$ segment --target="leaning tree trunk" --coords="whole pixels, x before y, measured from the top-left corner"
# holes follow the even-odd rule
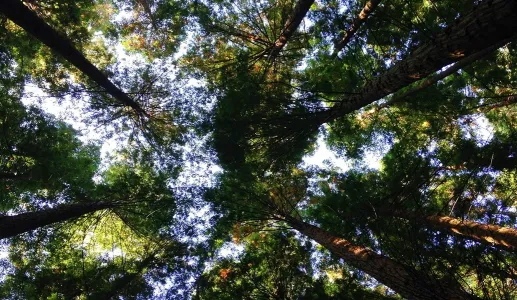
[[[314,114],[314,121],[320,124],[327,123],[368,105],[410,84],[422,79],[448,65],[491,46],[506,39],[517,36],[517,0],[488,0],[482,2],[472,11],[459,19],[441,33],[419,47],[405,59],[397,63],[383,74],[367,82],[361,90],[355,95],[345,98],[338,104],[326,111]]]
[[[349,264],[368,274],[406,298],[411,299],[427,299],[431,300],[440,299],[476,299],[476,297],[465,292],[455,280],[437,280],[412,268],[397,262],[370,249],[362,246],[355,245],[324,230],[293,218],[287,218],[286,222],[291,226],[302,234],[314,240],[326,248],[332,253],[346,261]]]
[[[141,117],[147,115],[143,108],[115,85],[79,51],[74,47],[72,43],[47,24],[19,0],[0,0],[0,13],[5,15],[9,19],[66,59],[70,63],[76,67],[93,81],[106,90],[106,92],[122,104],[131,108]]]
[[[270,61],[274,61],[279,54],[285,46],[291,37],[297,29],[307,13],[314,2],[314,0],[298,0],[292,13],[288,18],[279,36],[272,47],[269,49],[267,54]]]
[[[445,70],[439,73],[433,75],[417,83],[417,85],[400,94],[396,94],[386,103],[380,106],[379,108],[385,107],[391,105],[425,89],[426,88],[436,84],[438,82],[453,74],[476,61],[494,52],[494,51],[510,42],[512,40],[503,40],[478,52],[477,52],[466,57],[456,63],[452,66]]]
[[[517,251],[517,229],[495,225],[487,224],[466,220],[461,220],[456,218],[445,216],[421,216],[404,213],[400,211],[396,211],[391,214],[397,217],[412,221],[416,223],[420,223],[433,228],[451,233],[451,234],[464,236],[466,238],[483,243],[488,244],[510,251]]]
[[[97,202],[95,203],[83,203],[62,205],[57,207],[34,212],[29,212],[11,216],[4,216],[0,217],[0,239],[13,237],[19,234],[33,230],[44,226],[82,216],[92,212],[114,207],[116,204],[105,202]]]
[[[363,23],[365,23],[368,18],[373,12],[381,1],[382,0],[369,0],[361,11],[357,18],[353,22],[351,26],[346,30],[344,35],[341,40],[335,43],[335,48],[332,54],[332,58],[335,58],[342,49],[347,45]]]

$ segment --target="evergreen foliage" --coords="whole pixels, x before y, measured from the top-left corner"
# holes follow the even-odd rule
[[[233,0],[79,0],[2,0],[0,10],[0,299],[513,299],[517,298],[517,105],[517,0],[382,1],[326,0]],[[344,170],[328,162],[309,166],[305,159],[325,147],[348,167]],[[76,119],[52,113],[64,105],[72,107],[67,113]]]

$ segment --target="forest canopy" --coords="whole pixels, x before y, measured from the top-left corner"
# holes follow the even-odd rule
[[[0,5],[0,299],[473,299],[517,299],[517,0],[362,0],[232,0],[1,0]]]

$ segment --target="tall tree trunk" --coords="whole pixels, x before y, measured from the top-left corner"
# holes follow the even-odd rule
[[[517,0],[488,0],[482,2],[468,14],[458,20],[452,25],[445,29],[443,33],[436,35],[432,40],[425,43],[419,47],[405,59],[397,63],[383,74],[369,81],[357,94],[344,99],[329,110],[315,116],[320,122],[329,122],[370,104],[390,94],[439,70],[443,67],[475,53],[483,50],[499,42],[517,36]]]
[[[471,64],[476,61],[490,54],[499,48],[505,45],[511,41],[511,39],[507,39],[499,42],[480,51],[472,54],[459,61],[452,66],[441,72],[433,75],[421,81],[415,86],[402,93],[394,95],[388,102],[383,105],[379,106],[379,109],[393,104],[402,100],[430,86],[435,85],[438,81],[442,80],[451,75]]]
[[[393,211],[391,215],[416,222],[417,223],[421,223],[433,228],[451,233],[455,235],[460,235],[472,240],[493,245],[501,249],[504,249],[510,251],[517,251],[517,229],[495,225],[481,223],[473,221],[463,220],[446,216],[422,216],[405,213],[401,211]]]
[[[332,58],[336,58],[338,54],[349,42],[361,26],[367,20],[370,15],[376,8],[381,1],[382,0],[369,0],[361,11],[357,18],[354,19],[352,24],[346,31],[342,39],[335,43],[335,48],[332,54]]]
[[[298,0],[292,13],[288,18],[279,36],[272,47],[266,50],[270,53],[267,53],[269,61],[274,61],[279,54],[285,46],[300,24],[309,10],[311,6],[314,2],[314,0]]]
[[[352,244],[348,241],[338,237],[328,232],[317,227],[290,217],[285,219],[287,223],[302,234],[314,240],[326,248],[335,255],[343,259],[351,265],[365,272],[406,298],[411,299],[427,299],[431,300],[440,299],[476,299],[476,297],[465,292],[455,280],[437,280],[430,277],[425,274],[377,253],[368,248]]]
[[[104,202],[97,202],[95,203],[83,203],[62,205],[57,207],[34,212],[24,213],[12,216],[4,216],[0,217],[0,239],[12,237],[22,233],[30,231],[44,226],[82,216],[92,212],[114,207],[116,204]]]
[[[140,117],[147,116],[143,108],[115,85],[97,68],[92,63],[86,59],[84,55],[75,48],[72,43],[47,24],[19,0],[0,0],[0,12],[12,21],[63,57],[105,90],[120,103],[133,109]]]

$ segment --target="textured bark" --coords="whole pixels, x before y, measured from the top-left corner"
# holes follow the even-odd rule
[[[445,66],[451,64],[502,41],[517,36],[517,0],[489,0],[481,2],[476,8],[429,41],[419,47],[405,59],[397,63],[383,74],[371,80],[355,95],[344,99],[332,108],[315,116],[320,123],[329,122],[370,104],[410,84],[428,76]]]
[[[338,41],[335,45],[332,57],[335,58],[338,54],[349,42],[361,26],[364,22],[365,23],[370,15],[376,8],[381,1],[382,0],[371,0],[366,3],[365,7],[361,11],[357,18],[355,18],[352,24],[346,31],[342,39]]]
[[[494,98],[501,98],[505,100],[493,103],[483,104],[475,108],[476,113],[477,112],[488,111],[498,108],[506,107],[507,106],[517,103],[517,94],[510,94],[512,95],[507,95],[497,96]],[[511,165],[506,166],[508,169],[516,165],[513,164]],[[516,159],[517,159],[516,157],[512,157]]]
[[[326,248],[335,255],[343,259],[351,265],[367,273],[380,282],[391,288],[402,296],[409,299],[476,299],[476,297],[465,292],[458,283],[451,279],[447,280],[436,280],[416,270],[395,261],[385,256],[379,254],[368,248],[351,244],[351,243],[315,226],[303,222],[293,218],[287,218],[286,222],[291,226],[302,234],[314,240]]]
[[[292,13],[289,17],[284,26],[279,36],[272,47],[269,49],[268,58],[270,61],[274,61],[279,54],[285,46],[300,24],[309,10],[311,6],[314,2],[314,0],[298,0]]]
[[[2,0],[0,3],[0,13],[5,15],[9,19],[66,59],[69,62],[76,67],[93,81],[106,90],[112,97],[125,106],[131,107],[139,116],[147,116],[143,108],[115,85],[97,68],[91,62],[86,59],[84,55],[75,48],[72,43],[47,24],[19,0]]]
[[[517,251],[517,229],[465,220],[461,220],[456,218],[445,216],[426,216],[422,217],[405,214],[399,212],[395,212],[394,215],[400,217],[422,223],[436,229],[445,231],[456,235],[460,235],[472,240],[488,244],[510,251]]]
[[[35,212],[24,213],[12,216],[4,216],[0,217],[0,239],[12,237],[22,233],[30,231],[44,226],[82,216],[86,214],[116,206],[112,203],[98,202],[96,203],[86,203],[62,205],[55,208],[47,209]]]
[[[435,85],[438,81],[442,80],[451,75],[455,73],[459,70],[486,56],[494,51],[510,42],[510,40],[504,40],[478,52],[474,53],[463,59],[459,61],[452,66],[441,72],[433,75],[421,81],[415,86],[402,93],[394,95],[386,104],[379,107],[387,106],[400,101],[430,86]]]
[[[384,208],[373,211],[368,205],[364,205],[360,210],[370,212],[373,214],[384,217],[396,217],[410,221],[415,224],[419,224],[456,235],[459,235],[471,240],[494,246],[500,249],[517,252],[517,229],[495,225],[460,219],[446,216],[435,216],[437,215],[427,216],[421,213],[407,212],[402,210],[390,208]],[[492,214],[512,217],[516,217],[517,214],[512,212],[501,212]],[[353,214],[342,214],[342,218],[354,218]],[[479,209],[478,213],[488,213],[483,209]]]

